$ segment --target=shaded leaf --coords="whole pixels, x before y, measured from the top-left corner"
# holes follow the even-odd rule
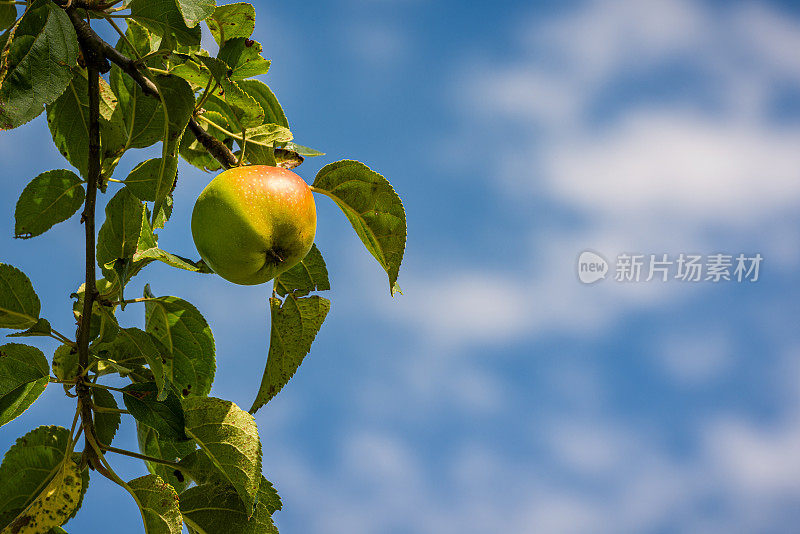
[[[189,397],[183,400],[186,419],[186,433],[193,438],[225,478],[234,488],[244,506],[247,517],[252,514],[261,477],[261,445],[255,422],[252,416],[231,402],[212,397]]]
[[[139,198],[132,194],[128,188],[121,188],[108,203],[105,210],[106,218],[98,233],[97,244],[97,261],[107,279],[113,277],[113,263],[118,259],[131,259],[138,249],[141,235],[152,234],[147,219],[146,207]]]
[[[174,185],[178,154],[181,138],[192,115],[195,103],[194,92],[186,81],[177,76],[163,76],[159,75],[153,80],[158,86],[168,110],[168,126],[162,152],[159,171],[156,178],[154,186],[155,196],[153,208],[153,213],[157,214]]]
[[[11,343],[0,346],[0,426],[4,425],[22,414],[41,394],[45,389],[49,381],[49,365],[43,353],[37,348],[21,344]]]
[[[128,485],[133,492],[143,518],[146,534],[181,534],[183,530],[183,524],[178,503],[178,496],[174,488],[162,480],[158,475],[150,474],[129,481]]]
[[[33,119],[44,110],[44,105],[54,102],[62,93],[73,76],[71,68],[76,65],[78,56],[78,44],[74,29],[66,13],[50,0],[33,0],[17,25],[6,56],[0,70],[0,128],[7,129],[15,128]]]
[[[78,355],[77,349],[71,346],[65,344],[59,346],[55,351],[52,362],[52,370],[53,374],[58,380],[65,381],[75,380],[79,372]]]
[[[17,202],[15,212],[15,231],[16,237],[28,238],[40,235],[56,224],[66,220],[78,211],[82,205],[85,197],[85,193],[82,180],[72,171],[60,169],[45,172],[37,176],[26,186]]]
[[[110,345],[117,351],[113,359],[119,362],[144,360],[149,366],[153,374],[158,394],[156,400],[165,400],[170,393],[164,375],[164,366],[167,361],[168,353],[161,343],[151,335],[137,328],[125,328],[120,330],[119,334]]]
[[[206,22],[217,44],[222,45],[226,40],[236,38],[249,38],[253,33],[255,26],[255,9],[252,4],[246,3],[233,3],[219,6],[215,9],[211,17],[207,18]]]
[[[121,422],[121,414],[112,412],[96,411],[94,415],[94,424],[97,437],[102,444],[111,445],[117,431]],[[118,405],[113,395],[107,390],[96,388],[92,388],[92,400],[95,406],[102,408],[118,409]]]
[[[201,450],[196,450],[184,457],[179,463],[181,467],[191,478],[197,485],[212,484],[216,484],[229,485],[205,452]],[[281,499],[272,484],[262,475],[257,498],[259,503],[266,505],[268,512],[271,514],[281,509],[282,505]]]
[[[167,388],[167,394],[163,400],[157,400],[158,388],[154,382],[130,384],[124,388],[123,401],[126,407],[137,421],[156,430],[160,438],[167,440],[184,440],[188,439],[184,431],[185,418],[180,399],[171,387]]]
[[[38,321],[40,310],[40,301],[34,290],[30,281],[22,271],[10,265],[0,263],[0,327],[6,328],[25,329],[33,327]]]
[[[215,371],[215,345],[211,330],[205,319],[193,305],[177,297],[167,296],[145,302],[146,314],[146,330],[161,341],[172,354],[171,364],[167,368],[167,375],[184,398],[191,395],[205,396],[210,393]],[[153,298],[148,285],[143,296]]]
[[[270,298],[271,318],[271,328],[270,345],[265,370],[259,390],[249,412],[254,413],[276,395],[287,384],[301,364],[304,358],[309,352],[312,344],[330,308],[330,300],[317,296],[297,298],[290,295],[282,302],[276,298]]]
[[[142,454],[152,457],[175,462],[180,460],[196,450],[196,444],[191,440],[178,441],[161,438],[155,430],[145,425],[137,423],[137,433],[139,448]],[[145,461],[148,471],[159,476],[165,481],[173,486],[178,492],[183,491],[190,481],[180,472],[169,466],[154,462]]]
[[[75,73],[67,88],[55,102],[46,106],[48,126],[57,149],[84,177],[87,173],[89,136],[88,126],[89,122],[88,89],[87,75],[85,70],[76,68]],[[117,99],[111,88],[104,79],[100,78],[100,129],[101,155],[104,161],[104,177],[109,177],[125,146],[128,133],[121,115],[116,113]]]
[[[180,154],[187,162],[200,169],[206,171],[215,171],[221,169],[220,164],[190,132],[182,138],[180,150]],[[228,137],[217,129],[210,126],[206,122],[198,121],[202,129],[225,144],[230,149],[233,145],[232,139]],[[218,113],[210,111],[204,111],[203,116],[226,129],[230,130],[228,123],[222,115]]]
[[[16,5],[10,4],[0,4],[0,31],[6,30],[12,26],[15,22],[17,18],[17,10]],[[2,50],[1,46],[0,50]]]
[[[251,517],[246,511],[236,493],[230,486],[215,484],[203,484],[189,488],[180,494],[180,507],[186,523],[196,531],[206,534],[277,534],[278,531],[273,522],[271,516],[275,509],[275,501],[280,502],[270,483],[261,476],[263,490],[259,489],[258,501]]]
[[[48,337],[52,332],[51,325],[47,319],[40,318],[34,325],[25,331],[11,334],[8,334],[7,337],[36,337],[41,336]]]
[[[325,166],[318,173],[313,184],[314,190],[332,198],[345,214],[367,249],[378,261],[388,274],[391,294],[393,294],[404,252],[407,232],[405,212],[401,200],[391,185],[385,178],[362,163],[350,160],[342,160]]]
[[[302,297],[313,291],[330,290],[327,268],[321,253],[314,243],[306,257],[293,267],[276,278],[275,283],[276,292],[282,297],[290,293],[296,297]]]
[[[151,201],[155,201],[159,182],[160,174],[162,171],[162,158],[152,158],[144,161],[140,163],[132,170],[124,181],[126,186],[137,197],[142,200]],[[173,158],[168,158],[166,165],[163,166],[164,172],[162,179],[173,183],[177,174],[177,159]]]

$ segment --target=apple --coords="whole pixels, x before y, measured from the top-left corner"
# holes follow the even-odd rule
[[[230,282],[243,285],[261,284],[270,280],[294,266],[306,256],[313,244],[316,228],[316,210],[312,192],[304,180],[296,174],[286,169],[262,165],[250,165],[226,170],[213,179],[200,194],[193,209],[191,227],[194,242],[201,257],[212,270]]]

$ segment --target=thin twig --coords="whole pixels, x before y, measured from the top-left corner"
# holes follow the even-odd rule
[[[130,451],[109,446],[99,443],[100,448],[106,451],[150,462],[162,464],[179,470],[185,470],[185,468],[179,464],[171,461],[153,457]]]

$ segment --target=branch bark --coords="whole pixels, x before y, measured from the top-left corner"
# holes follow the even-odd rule
[[[66,9],[76,31],[86,62],[99,61],[100,72],[106,72],[110,69],[109,60],[117,65],[139,85],[144,94],[155,97],[159,96],[158,87],[140,69],[139,63],[121,53],[101,38],[78,13],[74,6]],[[204,148],[226,169],[238,165],[236,157],[226,145],[203,130],[193,118],[189,121],[189,128]]]
[[[99,107],[100,100],[99,83],[99,61],[87,64],[88,76],[89,133],[87,177],[87,190],[84,210],[82,216],[85,227],[86,250],[85,255],[85,280],[83,309],[77,335],[79,375],[83,376],[84,372],[89,365],[89,350],[91,319],[94,301],[97,297],[95,259],[96,238],[95,233],[95,216],[97,188],[101,178]],[[86,441],[85,452],[90,466],[94,468],[100,464],[99,459],[91,444],[91,439],[95,437],[92,409],[91,391],[82,378],[76,385],[76,392],[81,403],[81,420]]]
[[[188,127],[201,145],[225,168],[228,169],[238,165],[238,161],[236,157],[225,144],[205,131],[193,117],[189,122]]]

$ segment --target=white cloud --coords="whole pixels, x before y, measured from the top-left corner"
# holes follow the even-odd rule
[[[707,384],[724,373],[734,362],[734,348],[729,334],[722,331],[712,331],[706,326],[699,332],[691,332],[684,329],[668,333],[658,342],[659,348],[655,355],[657,364],[668,373],[670,377],[682,384],[690,385]]]
[[[632,115],[608,131],[567,142],[548,152],[546,174],[550,190],[563,201],[576,205],[580,210],[603,217],[621,217],[636,214],[640,216],[685,219],[697,224],[711,220],[735,224],[742,222],[750,224],[761,215],[795,208],[800,202],[800,130],[781,131],[767,126],[715,120],[675,110],[664,110]]]
[[[459,71],[454,91],[463,98],[464,157],[493,133],[486,180],[499,186],[492,201],[508,202],[511,189],[514,209],[532,211],[542,198],[574,214],[581,222],[569,225],[540,220],[529,228],[494,230],[520,247],[505,270],[489,269],[480,260],[435,266],[412,257],[401,281],[407,296],[374,304],[386,317],[403,322],[414,334],[389,370],[392,380],[362,388],[364,411],[379,420],[424,421],[435,429],[442,411],[454,408],[479,427],[482,415],[499,413],[517,400],[498,378],[483,371],[480,358],[503,358],[503,346],[553,333],[588,336],[603,334],[622,317],[701,299],[714,285],[579,283],[574,270],[578,253],[590,247],[612,258],[621,251],[711,253],[726,245],[759,243],[783,253],[782,263],[797,266],[793,231],[781,230],[800,204],[800,127],[773,125],[767,113],[775,81],[796,79],[793,42],[800,37],[800,25],[765,7],[728,6],[720,13],[695,2],[661,0],[644,2],[596,1],[560,13],[557,20],[527,22],[518,54],[473,61]],[[316,515],[343,517],[343,524],[318,529],[322,532],[410,531],[423,533],[522,532],[764,531],[786,518],[780,503],[800,500],[800,456],[793,445],[800,439],[800,419],[790,411],[769,427],[745,413],[716,411],[698,423],[692,413],[675,433],[613,409],[616,391],[582,360],[541,367],[557,407],[531,408],[514,423],[532,431],[512,445],[477,429],[456,450],[434,451],[436,460],[426,466],[424,443],[370,429],[341,444],[341,457],[331,473],[302,476],[286,496],[318,506],[308,492],[325,497]],[[696,329],[653,332],[655,362],[680,384],[700,388],[735,365],[736,348],[720,317],[705,318]],[[626,74],[654,71],[675,60],[698,72],[696,99],[644,98],[599,118],[590,114],[605,87]],[[777,310],[753,328],[764,330],[780,315]],[[676,451],[664,434],[687,441]],[[403,406],[391,406],[386,398],[404,398]],[[795,381],[778,387],[796,390]]]

